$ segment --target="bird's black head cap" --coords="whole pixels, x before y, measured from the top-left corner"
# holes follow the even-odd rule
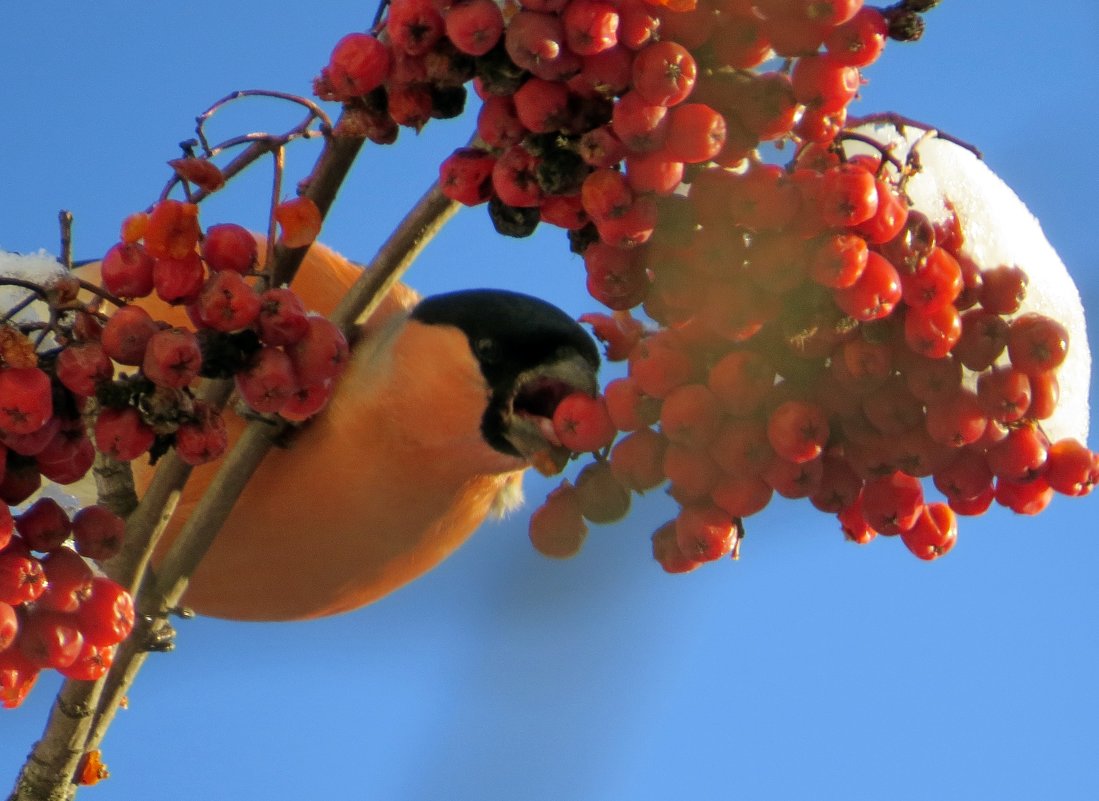
[[[579,357],[589,366],[592,376],[598,370],[600,359],[595,343],[582,327],[564,312],[546,301],[525,294],[502,290],[476,289],[439,294],[422,300],[412,311],[411,318],[425,324],[454,326],[465,334],[492,393],[489,407],[482,420],[482,432],[487,442],[501,452],[518,455],[517,449],[504,436],[509,414],[509,405],[516,391],[518,379],[556,362]]]

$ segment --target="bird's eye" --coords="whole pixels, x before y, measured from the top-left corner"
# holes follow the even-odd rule
[[[498,346],[494,339],[487,337],[477,339],[474,346],[476,354],[480,360],[487,363],[491,363],[499,358]]]

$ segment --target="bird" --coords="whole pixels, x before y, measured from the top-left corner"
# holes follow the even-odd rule
[[[568,454],[553,433],[552,414],[560,400],[573,392],[598,393],[599,353],[587,332],[562,310],[539,298],[510,291],[487,289],[461,290],[423,298],[403,284],[397,284],[370,318],[360,321],[351,342],[351,355],[326,407],[292,436],[287,447],[272,449],[249,482],[190,581],[182,603],[199,614],[232,620],[281,621],[310,619],[347,612],[378,600],[438,566],[489,517],[500,516],[522,503],[521,476],[533,463],[562,465]],[[312,244],[291,286],[314,312],[328,314],[364,268],[320,243]],[[219,464],[196,466],[153,558],[153,571],[212,480]],[[157,318],[181,325],[185,312],[153,298],[138,300]],[[138,492],[148,485],[154,468],[140,460],[133,464]],[[246,418],[226,412],[231,442],[244,430]]]

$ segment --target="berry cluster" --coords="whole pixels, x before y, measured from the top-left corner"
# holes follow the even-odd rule
[[[6,504],[0,502],[0,706],[17,707],[33,686],[41,669],[54,668],[70,679],[96,680],[110,668],[116,647],[133,630],[134,606],[129,592],[111,579],[96,574],[86,559],[104,559],[114,555],[123,543],[124,522],[102,506],[87,506],[71,518],[54,500],[42,497],[14,520]],[[75,550],[64,543],[72,537]]]
[[[1099,472],[1095,455],[1077,441],[1048,442],[1041,425],[1057,405],[1056,371],[1068,347],[1066,330],[1050,318],[1018,312],[1027,277],[1012,265],[978,265],[961,251],[965,236],[957,220],[936,224],[910,207],[903,188],[918,165],[899,162],[884,145],[875,156],[849,156],[847,114],[862,81],[861,70],[879,58],[888,39],[917,40],[932,1],[907,0],[884,10],[862,5],[862,0],[525,0],[504,12],[493,0],[394,0],[377,36],[353,33],[340,41],[316,85],[320,96],[343,101],[366,137],[392,142],[399,124],[419,126],[445,109],[469,77],[481,101],[475,146],[457,149],[440,167],[440,188],[466,206],[487,203],[498,232],[523,237],[543,221],[566,229],[584,261],[588,292],[612,313],[586,315],[613,360],[629,360],[629,376],[609,383],[603,397],[572,396],[559,405],[553,422],[561,445],[597,458],[553,493],[531,519],[531,537],[539,551],[562,557],[578,550],[587,524],[620,519],[629,510],[630,494],[666,484],[682,512],[653,536],[654,554],[675,573],[737,551],[743,518],[762,510],[776,492],[838,515],[847,537],[864,543],[876,534],[898,535],[922,559],[949,551],[956,536],[955,514],[979,514],[994,501],[1032,515],[1057,491],[1077,495],[1089,491]],[[946,502],[924,501],[923,477],[932,477]],[[764,161],[762,146],[795,154],[782,164]],[[659,328],[651,333],[630,312],[639,307]]]
[[[31,293],[49,305],[49,322],[19,326],[9,311],[0,330],[0,697],[7,706],[19,704],[42,667],[54,667],[70,678],[95,678],[109,667],[114,646],[132,627],[132,601],[124,588],[94,573],[84,560],[108,560],[121,550],[125,523],[102,506],[86,506],[71,519],[54,500],[42,498],[14,518],[11,507],[27,502],[46,480],[66,486],[86,476],[98,451],[125,462],[172,448],[186,464],[197,465],[219,458],[228,447],[228,431],[220,410],[196,397],[192,388],[199,377],[234,378],[239,397],[254,411],[301,422],[323,408],[349,352],[343,333],[325,318],[308,314],[300,298],[288,288],[265,288],[255,236],[235,223],[200,229],[196,205],[164,198],[147,213],[134,214],[122,224],[121,241],[110,249],[101,263],[101,288],[85,285],[68,273]],[[284,246],[309,245],[319,228],[320,215],[312,201],[297,197],[275,208]],[[188,159],[174,165],[178,173],[201,186],[212,178],[204,160]],[[105,298],[116,307],[110,316],[99,310]],[[154,317],[149,308],[180,323],[175,326]],[[86,302],[82,288],[97,294]]]
[[[736,551],[744,518],[763,510],[775,495],[808,499],[818,509],[836,515],[847,538],[863,544],[878,535],[898,535],[915,556],[931,560],[951,550],[957,535],[956,515],[981,515],[994,501],[1020,514],[1038,514],[1056,493],[1085,496],[1099,480],[1099,457],[1073,438],[1050,442],[1041,426],[1058,404],[1057,371],[1069,347],[1065,327],[1044,315],[1020,312],[1028,279],[1017,266],[980,266],[963,253],[964,233],[955,218],[937,227],[895,195],[898,220],[878,235],[871,217],[788,240],[784,262],[772,262],[767,229],[729,232],[721,259],[692,262],[689,246],[660,266],[691,271],[691,301],[677,307],[694,313],[665,317],[663,329],[647,335],[624,313],[587,316],[613,358],[628,358],[628,376],[610,382],[601,398],[573,395],[561,403],[553,420],[559,441],[577,452],[595,451],[596,460],[552,493],[532,519],[531,537],[539,551],[558,556],[575,553],[587,532],[584,521],[607,522],[626,515],[630,494],[666,485],[682,511],[653,536],[654,555],[668,571],[683,572]],[[812,183],[822,192],[837,168],[863,176],[870,197],[878,167],[873,160],[858,158],[826,167]],[[731,284],[730,297],[749,295],[753,302],[742,314],[707,314],[710,302]],[[930,478],[946,502],[925,500],[922,478]],[[754,281],[756,253],[766,262],[767,281]]]

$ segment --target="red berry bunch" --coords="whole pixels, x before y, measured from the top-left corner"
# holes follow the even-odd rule
[[[523,0],[510,16],[489,0],[395,0],[376,35],[352,34],[340,41],[316,85],[320,96],[338,100],[374,141],[391,139],[398,124],[421,126],[434,112],[433,95],[472,78],[481,103],[475,146],[457,149],[440,167],[441,191],[466,206],[487,203],[498,232],[523,237],[544,221],[568,230],[573,249],[583,255],[588,292],[612,313],[586,316],[614,360],[628,360],[628,376],[609,383],[602,397],[573,396],[560,403],[553,422],[558,443],[597,459],[553,493],[532,521],[531,536],[539,550],[558,557],[576,552],[590,523],[625,516],[631,494],[666,484],[682,512],[654,537],[654,552],[665,567],[677,572],[737,551],[742,519],[763,509],[774,495],[805,499],[838,517],[849,538],[865,542],[877,533],[900,536],[923,559],[945,554],[957,536],[954,515],[982,512],[994,499],[1020,513],[1040,511],[1055,490],[1082,495],[1096,479],[1096,457],[1079,443],[1048,443],[1040,425],[1058,404],[1056,370],[1068,348],[1066,331],[1050,318],[1018,312],[1027,277],[1014,266],[978,265],[963,251],[964,233],[957,222],[936,224],[910,207],[903,188],[917,164],[900,162],[882,145],[877,156],[848,155],[847,109],[887,39],[916,40],[932,3],[907,0],[884,10],[859,0]],[[921,478],[931,478],[946,500],[925,502]],[[768,163],[764,152],[795,154],[784,163]],[[635,308],[658,326],[646,334]]]
[[[256,271],[258,258],[256,237],[238,224],[217,224],[201,232],[195,205],[169,199],[160,201],[148,215],[136,215],[123,226],[123,239],[103,260],[103,284],[108,291],[133,300],[154,294],[168,304],[185,307],[189,326],[170,326],[154,319],[141,305],[125,305],[108,318],[96,343],[79,342],[81,347],[101,350],[108,360],[139,368],[138,373],[103,389],[99,394],[104,407],[95,425],[96,446],[122,460],[132,459],[156,446],[174,445],[183,460],[195,465],[217,459],[228,445],[227,429],[219,411],[193,399],[189,391],[199,377],[234,377],[240,397],[254,410],[302,421],[323,408],[348,354],[348,343],[338,328],[323,318],[308,315],[302,301],[288,288],[264,289]],[[279,204],[274,215],[282,227],[281,241],[290,248],[311,244],[320,226],[320,215],[312,201],[298,198]],[[60,378],[73,392],[95,386],[80,373]]]
[[[0,705],[10,708],[19,705],[33,686],[42,668],[55,668],[69,679],[96,680],[110,668],[116,647],[133,630],[134,608],[130,592],[110,579],[96,574],[85,558],[104,559],[114,555],[121,546],[125,522],[101,506],[87,506],[71,518],[53,499],[41,498],[14,519],[6,502],[0,502]]]
[[[878,534],[898,536],[915,556],[930,560],[949,552],[957,537],[956,516],[982,514],[994,501],[1020,514],[1037,514],[1055,494],[1086,495],[1099,480],[1099,456],[1073,438],[1050,442],[1041,426],[1057,407],[1057,373],[1070,345],[1065,327],[1045,315],[1022,311],[1028,276],[1016,266],[977,264],[965,250],[965,231],[956,215],[936,224],[907,205],[898,175],[876,159],[810,146],[781,172],[755,165],[742,173],[708,172],[695,179],[684,202],[706,208],[690,235],[648,246],[661,257],[646,262],[646,312],[662,326],[641,336],[628,312],[587,316],[612,358],[628,360],[628,374],[607,384],[603,397],[572,396],[561,403],[553,420],[558,440],[575,451],[595,452],[596,460],[546,501],[554,510],[531,521],[534,544],[554,541],[541,528],[552,523],[562,532],[578,532],[584,520],[597,523],[601,504],[624,516],[629,504],[621,496],[665,486],[681,508],[677,519],[654,534],[653,555],[670,572],[683,572],[736,551],[744,519],[764,509],[775,495],[808,499],[818,509],[836,515],[847,538],[864,544]],[[788,181],[796,217],[768,217],[762,201],[741,205],[737,194],[751,181]],[[582,478],[594,468],[607,477],[593,498],[582,491]],[[925,498],[924,478],[943,496],[941,501]],[[739,207],[741,224],[727,215]]]
[[[120,552],[125,522],[100,505],[80,509],[72,518],[53,500],[42,498],[17,515],[12,508],[30,500],[45,480],[68,486],[86,476],[97,450],[126,462],[173,446],[182,460],[193,466],[219,458],[228,447],[228,431],[220,411],[195,397],[193,389],[199,377],[234,377],[240,397],[256,411],[301,421],[322,409],[348,356],[348,343],[338,328],[325,319],[308,314],[300,298],[287,288],[264,288],[255,236],[236,224],[221,224],[201,230],[196,205],[164,198],[147,213],[132,214],[122,225],[120,242],[104,256],[96,299],[85,301],[79,280],[63,274],[31,292],[49,306],[48,322],[20,322],[6,309],[0,329],[0,702],[12,707],[22,701],[42,667],[55,667],[70,678],[94,679],[108,669],[115,646],[133,627],[133,605],[128,592],[106,578],[96,577],[85,560],[108,560]],[[300,247],[312,243],[321,222],[313,202],[297,197],[275,209],[283,246]],[[189,158],[174,168],[199,185],[209,177]],[[113,315],[101,311],[104,299],[115,305]],[[94,412],[90,433],[84,417]],[[153,314],[177,321],[173,326]]]

